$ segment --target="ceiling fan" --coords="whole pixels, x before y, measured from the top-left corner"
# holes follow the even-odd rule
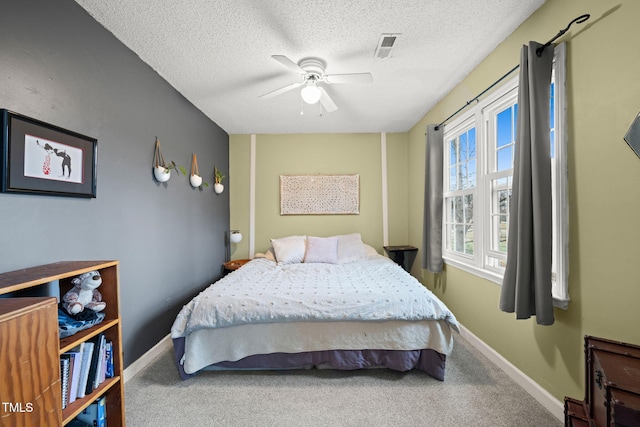
[[[370,73],[327,74],[325,74],[326,62],[320,58],[312,57],[304,58],[297,63],[283,55],[272,55],[272,58],[291,70],[297,73],[301,76],[301,81],[296,82],[286,86],[267,93],[260,96],[261,99],[268,99],[297,88],[302,87],[301,94],[303,101],[309,104],[316,104],[318,101],[327,112],[337,111],[337,107],[326,91],[320,84],[364,83],[371,83],[373,79]]]

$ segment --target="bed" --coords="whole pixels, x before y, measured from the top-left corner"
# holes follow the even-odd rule
[[[418,369],[439,380],[444,380],[446,357],[453,349],[453,333],[458,331],[458,323],[452,312],[438,298],[398,265],[362,242],[360,234],[356,233],[329,237],[291,236],[271,240],[272,248],[209,286],[181,309],[174,322],[171,332],[178,369],[182,378],[186,379],[204,369],[293,369],[324,368],[339,369],[386,368],[402,371]]]

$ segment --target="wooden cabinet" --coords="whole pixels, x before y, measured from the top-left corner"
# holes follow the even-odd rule
[[[109,427],[125,426],[121,325],[119,305],[119,280],[118,261],[66,261],[0,274],[0,401],[0,426],[66,425],[88,406],[103,395],[106,399],[106,414]],[[114,375],[108,378],[89,394],[74,401],[62,410],[60,378],[60,356],[82,343],[92,339],[102,333],[112,344]],[[62,296],[73,287],[71,280],[78,275],[95,270],[99,271],[103,281],[99,289],[106,304],[104,320],[93,327],[59,340],[56,298],[26,297],[35,294],[51,294],[52,290]],[[14,406],[4,405],[8,398]],[[15,363],[22,363],[19,368]],[[21,403],[23,411],[19,411]]]
[[[585,398],[583,402],[567,397],[565,399],[565,424],[571,426],[578,426],[585,422],[590,426],[635,426],[640,425],[640,346],[589,336],[585,336]]]
[[[61,424],[61,407],[59,403],[61,398],[60,377],[58,351],[57,306],[55,298],[13,298],[0,301],[0,426],[34,426],[57,425]]]

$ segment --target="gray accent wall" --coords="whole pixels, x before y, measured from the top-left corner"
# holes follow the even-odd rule
[[[225,254],[224,237],[229,225],[229,193],[232,177],[225,179],[225,191],[219,196],[212,191],[212,178],[214,164],[228,175],[229,137],[226,133],[185,99],[160,76],[71,0],[22,0],[4,2],[0,16],[0,107],[98,139],[97,195],[96,199],[0,193],[0,273],[62,260],[119,260],[122,323],[125,367],[134,361],[169,333],[175,316],[184,303],[220,276]],[[187,177],[174,174],[166,184],[156,183],[151,170],[156,135],[160,140],[165,158],[189,168],[192,153],[196,153],[201,174],[211,185],[203,191],[191,187]]]

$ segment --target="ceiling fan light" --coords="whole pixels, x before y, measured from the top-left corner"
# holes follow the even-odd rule
[[[301,96],[304,102],[308,104],[313,104],[317,103],[320,99],[321,95],[321,91],[316,85],[312,84],[307,84],[301,91]]]

